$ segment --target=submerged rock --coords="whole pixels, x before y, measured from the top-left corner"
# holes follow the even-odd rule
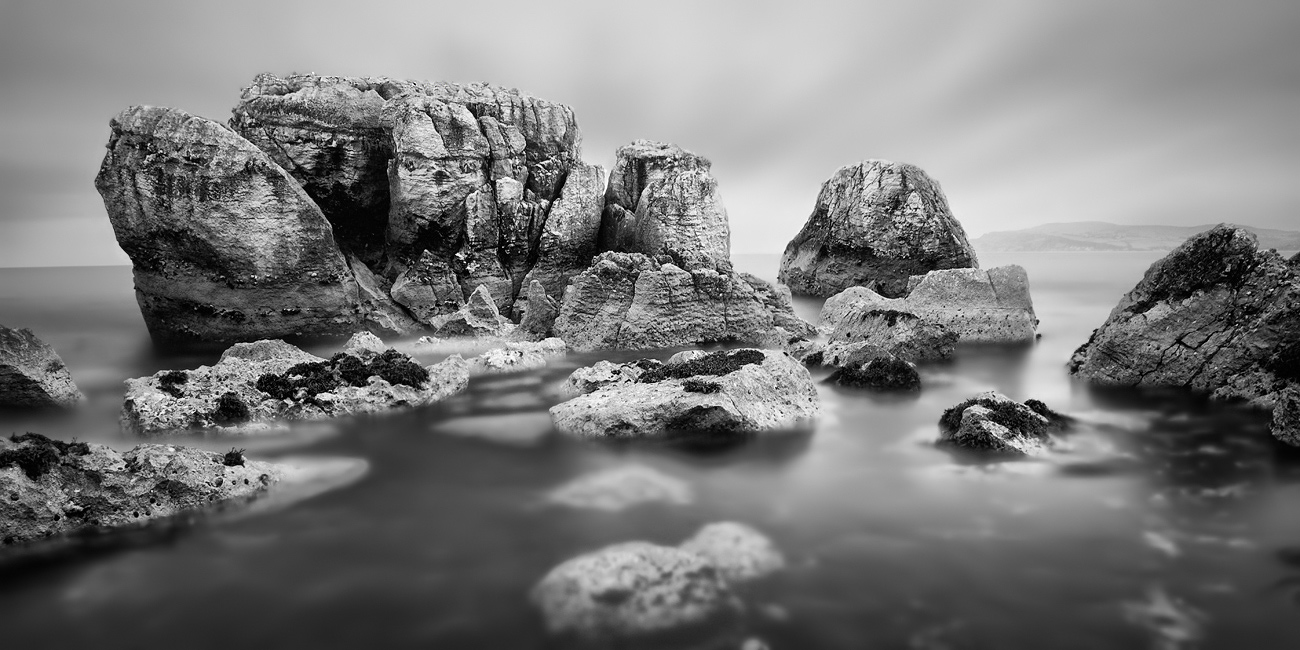
[[[281,479],[282,469],[274,464],[247,459],[238,451],[219,453],[167,445],[140,445],[122,455],[107,446],[84,443],[66,443],[30,433],[0,439],[0,492],[8,496],[0,501],[0,539],[6,548],[67,535],[134,527],[164,518],[248,501],[260,496]]]
[[[823,184],[812,213],[800,233],[789,243],[781,260],[779,280],[798,294],[830,296],[854,286],[865,286],[888,298],[906,295],[909,277],[940,269],[977,267],[977,258],[959,222],[952,215],[946,199],[937,182],[915,166],[879,160],[870,160],[841,168]]]
[[[509,342],[498,348],[493,348],[469,360],[470,371],[474,373],[495,374],[525,371],[545,367],[549,359],[565,356],[568,348],[563,341],[557,338],[549,338],[539,342]]]
[[[1036,338],[1037,321],[1029,291],[1027,273],[1016,264],[986,270],[974,269],[953,269],[936,271],[909,279],[909,292],[902,298],[886,298],[866,288],[854,287],[828,299],[821,313],[823,322],[833,327],[832,340],[866,340],[864,329],[874,332],[881,330],[872,312],[887,315],[891,312],[913,315],[919,320],[913,326],[932,328],[939,326],[956,337],[957,342],[1012,344],[1033,342]],[[931,339],[947,336],[936,331],[928,334]],[[903,317],[909,325],[914,323],[911,319]],[[947,350],[948,342],[938,346]]]
[[[1065,430],[1072,421],[1069,417],[1053,411],[1040,401],[1031,399],[1022,404],[996,392],[990,391],[978,395],[946,410],[939,420],[940,436],[937,444],[942,447],[955,447],[974,451],[1023,456],[1040,454],[1051,446],[1051,434]]]
[[[550,492],[546,498],[549,503],[571,507],[615,512],[646,503],[658,503],[684,505],[692,503],[693,493],[689,483],[649,467],[638,465],[626,465],[599,471],[576,478]]]
[[[137,299],[152,338],[159,343],[204,343],[297,335],[336,335],[354,332],[362,319],[357,286],[344,256],[335,244],[330,224],[299,183],[259,149],[222,125],[173,108],[130,107],[112,120],[108,150],[95,181],[109,215],[119,244],[132,260]]]
[[[687,346],[719,342],[739,342],[776,346],[791,335],[806,335],[814,330],[796,317],[788,301],[780,305],[781,294],[755,277],[705,268],[687,270],[670,263],[661,263],[642,254],[602,253],[587,271],[574,277],[562,300],[552,331],[579,352],[600,349],[643,349]],[[788,327],[797,327],[800,331],[791,332]]]
[[[1300,382],[1300,273],[1275,251],[1259,251],[1255,235],[1238,227],[1221,225],[1195,236],[1151,266],[1142,279],[1119,303],[1099,329],[1072,355],[1069,371],[1094,384],[1117,386],[1182,386],[1221,399],[1243,399],[1271,408],[1285,391]],[[1273,430],[1280,439],[1291,440],[1290,436]]]
[[[772,541],[754,528],[738,522],[719,522],[706,525],[692,537],[679,545],[680,549],[701,555],[714,564],[729,583],[735,584],[766,577],[785,568],[785,558]]]
[[[424,368],[405,355],[392,349],[376,350],[373,334],[356,335],[344,350],[327,360],[307,353],[282,341],[270,340],[237,344],[228,349],[216,364],[191,370],[162,371],[150,377],[129,379],[121,419],[124,430],[139,434],[174,432],[193,428],[226,427],[247,430],[262,428],[272,421],[315,419],[420,406],[441,400],[464,389],[468,381],[468,364],[457,355]]]
[[[742,436],[756,433],[807,428],[819,414],[819,399],[808,370],[783,352],[743,349],[716,352],[679,363],[660,364],[644,360],[636,364],[644,369],[634,382],[615,381],[549,409],[558,431],[570,435],[589,438],[644,438],[679,436],[688,439],[716,436]]]
[[[649,647],[703,648],[735,635],[742,608],[717,568],[700,554],[644,542],[619,543],[569,560],[553,568],[530,592],[530,599],[540,610],[548,632],[570,642],[603,647],[642,643]]]
[[[730,267],[730,236],[728,218],[707,159],[672,144],[640,140],[617,149],[615,166],[611,171],[602,220],[600,240],[602,250],[645,254],[651,257],[666,255],[675,264],[684,269]]]
[[[28,329],[11,329],[0,324],[0,406],[29,408],[66,407],[75,405],[85,399],[74,383],[65,363],[50,346],[39,339]]]

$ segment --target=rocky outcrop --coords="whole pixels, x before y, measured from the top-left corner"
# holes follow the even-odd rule
[[[514,325],[498,311],[497,304],[485,286],[480,285],[470,294],[468,299],[459,309],[446,315],[433,317],[429,322],[430,329],[439,337],[505,336],[514,330]]]
[[[28,329],[11,329],[0,325],[0,407],[39,408],[73,406],[85,399],[74,383],[65,363],[50,346],[39,339]]]
[[[561,393],[569,398],[590,393],[609,385],[634,382],[648,369],[655,367],[656,363],[615,363],[604,359],[591,366],[579,368],[572,372],[561,387]]]
[[[602,253],[587,271],[575,277],[566,292],[553,327],[554,334],[564,339],[574,350],[665,348],[719,342],[740,342],[775,346],[790,336],[813,332],[811,327],[796,317],[788,301],[779,305],[783,294],[754,277],[702,267],[689,271],[671,263],[661,263],[643,254]]]
[[[141,526],[147,523],[182,514],[248,501],[260,496],[281,479],[282,469],[277,465],[247,459],[238,451],[219,453],[167,445],[140,445],[123,454],[103,445],[52,440],[38,434],[29,433],[0,439],[0,492],[7,496],[0,500],[0,539],[5,547],[19,546],[75,533],[80,534]]]
[[[551,205],[549,214],[541,227],[535,250],[536,261],[523,280],[523,286],[531,288],[532,281],[540,283],[546,294],[558,302],[572,278],[586,269],[600,250],[598,246],[603,200],[604,177],[601,167],[575,161],[569,168],[559,195]]]
[[[974,269],[955,269],[936,271],[909,279],[908,292],[903,298],[885,298],[865,287],[851,288],[827,300],[820,315],[824,323],[834,328],[831,341],[866,340],[866,336],[882,330],[881,325],[893,322],[894,326],[885,328],[893,336],[910,339],[922,333],[909,330],[928,330],[930,334],[914,340],[930,338],[936,341],[947,336],[933,329],[938,325],[956,337],[956,342],[1009,344],[1030,343],[1036,339],[1037,319],[1033,308],[1026,271],[1015,264],[986,270]],[[926,358],[943,358],[942,353],[922,355]],[[949,349],[949,343],[939,344],[937,351]]]
[[[1272,427],[1272,434],[1280,441],[1295,446],[1300,446],[1300,389],[1292,387],[1278,395],[1273,412]]]
[[[339,353],[328,359],[318,358],[282,341],[272,340],[236,344],[224,352],[217,364],[190,370],[163,371],[149,377],[129,379],[121,419],[125,431],[140,434],[176,432],[195,428],[224,427],[245,430],[264,428],[274,421],[314,419],[414,407],[432,403],[465,389],[468,379],[468,364],[457,355],[424,368],[402,353],[387,348],[372,334],[358,334]]]
[[[841,168],[823,184],[812,213],[804,227],[788,245],[780,263],[779,279],[797,294],[831,296],[854,286],[864,286],[888,298],[906,294],[909,277],[935,270],[978,266],[977,259],[961,225],[952,215],[946,199],[937,182],[915,166],[879,160],[871,160]]]
[[[342,253],[335,245],[330,224],[302,187],[266,154],[222,125],[175,109],[134,106],[110,121],[111,137],[96,182],[121,247],[132,260],[137,298],[153,340],[166,344],[238,340],[270,336],[341,334],[354,331],[361,320],[357,285]]]
[[[946,410],[939,420],[940,436],[937,442],[939,446],[999,455],[1020,456],[1040,455],[1052,446],[1051,434],[1063,431],[1072,423],[1070,418],[1054,411],[1038,400],[1029,399],[1022,404],[996,392],[990,391],[978,395]]]
[[[647,438],[680,437],[684,439],[743,436],[808,428],[819,414],[819,399],[808,370],[783,352],[744,349],[731,351],[720,351],[674,363],[661,364],[648,359],[634,363],[642,369],[634,381],[614,381],[549,409],[558,432],[584,438]]]
[[[772,541],[754,528],[743,523],[727,521],[707,524],[693,536],[678,546],[682,550],[699,554],[714,564],[729,583],[736,584],[769,576],[786,568],[784,556]]]
[[[548,295],[543,285],[538,280],[532,280],[529,285],[518,328],[529,335],[542,337],[549,336],[559,312],[559,303]]]
[[[1150,267],[1142,279],[1117,305],[1099,329],[1075,353],[1070,363],[1071,373],[1099,385],[1184,387],[1222,399],[1243,399],[1271,408],[1283,392],[1300,382],[1300,275],[1297,268],[1274,251],[1258,251],[1255,236],[1244,229],[1222,225],[1193,237]]]
[[[640,253],[653,257],[666,256],[676,265],[686,269],[715,268],[720,264],[729,265],[730,238],[728,218],[715,181],[710,172],[711,163],[706,159],[672,144],[640,140],[619,148],[606,193],[600,236],[601,250]]]
[[[693,502],[693,490],[685,481],[649,467],[640,465],[625,465],[595,472],[575,478],[547,494],[546,500],[553,504],[576,508],[617,512],[642,504],[657,503],[676,505],[685,505]]]
[[[915,362],[947,359],[952,356],[959,336],[941,324],[925,320],[911,312],[891,309],[867,308],[858,310],[837,323],[829,339],[829,344],[865,343],[885,350],[903,360]]]
[[[826,380],[844,387],[859,388],[882,392],[904,392],[919,391],[922,387],[919,373],[914,365],[883,348],[869,344],[861,344],[855,346],[841,358],[833,354],[824,360],[826,364],[837,368]]]

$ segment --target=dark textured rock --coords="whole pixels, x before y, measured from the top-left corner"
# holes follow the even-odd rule
[[[544,337],[549,335],[559,311],[559,306],[557,302],[547,295],[547,291],[539,281],[533,280],[529,285],[524,312],[519,324],[520,329],[531,335]]]
[[[112,120],[109,147],[96,180],[119,244],[132,260],[137,298],[153,340],[165,343],[202,343],[293,335],[344,334],[355,330],[361,319],[358,290],[346,260],[335,244],[330,224],[299,184],[259,149],[220,124],[174,109],[132,106]]]
[[[865,346],[848,357],[826,380],[844,387],[859,388],[883,392],[904,392],[919,391],[921,387],[920,376],[914,365],[874,346]]]
[[[741,342],[764,345],[778,345],[792,334],[782,326],[799,327],[799,335],[813,330],[795,316],[787,303],[779,307],[779,293],[755,277],[703,268],[688,271],[670,263],[661,264],[643,254],[602,253],[588,270],[574,278],[562,302],[552,330],[575,350],[667,348],[717,342]]]
[[[600,167],[575,161],[570,168],[558,197],[552,204],[546,220],[542,226],[536,249],[536,262],[523,280],[523,287],[529,287],[534,280],[541,283],[547,295],[558,302],[572,278],[586,269],[599,251],[598,242],[603,202],[603,173]]]
[[[1300,446],[1300,389],[1293,387],[1283,392],[1277,397],[1272,420],[1272,432],[1275,438],[1281,441],[1294,446]]]
[[[1071,419],[1053,411],[1037,400],[1028,400],[1024,405],[998,393],[989,390],[946,410],[939,420],[940,436],[937,442],[938,446],[959,448],[973,451],[1018,456],[1042,454],[1051,446],[1051,434],[1065,430],[1069,426]]]
[[[676,265],[689,269],[700,267],[717,268],[720,263],[729,268],[729,223],[715,180],[711,174],[709,161],[675,145],[644,140],[639,140],[618,149],[607,189],[600,236],[601,250],[647,254],[652,257],[667,255]]]
[[[402,305],[422,323],[431,323],[436,317],[454,313],[465,304],[465,298],[457,277],[449,262],[428,251],[424,251],[416,262],[399,276],[392,286],[390,292],[393,300]]]
[[[865,286],[889,298],[905,295],[909,276],[925,274],[931,270],[978,266],[977,259],[960,224],[951,214],[946,198],[937,183],[916,166],[877,160],[871,160],[841,168],[823,185],[811,215],[800,233],[789,243],[782,258],[779,279],[795,293],[829,297],[852,286]]]
[[[74,383],[65,363],[50,346],[39,339],[28,329],[11,329],[0,325],[0,406],[32,408],[66,407],[75,405],[85,399]]]
[[[893,355],[907,361],[915,362],[948,359],[953,353],[959,336],[942,325],[923,320],[914,313],[889,309],[862,309],[841,320],[836,326],[829,339],[830,344],[864,342],[887,350]]]
[[[1119,386],[1183,386],[1219,399],[1245,399],[1270,408],[1284,390],[1300,381],[1300,275],[1276,251],[1258,251],[1255,236],[1244,229],[1222,225],[1193,237],[1150,267],[1140,282],[1114,308],[1104,324],[1075,353],[1070,363],[1071,372],[1095,384]]]
[[[446,315],[435,317],[430,320],[430,327],[437,336],[450,337],[502,336],[514,330],[514,325],[499,312],[491,294],[485,286],[480,285],[470,295],[467,301],[456,311]]]

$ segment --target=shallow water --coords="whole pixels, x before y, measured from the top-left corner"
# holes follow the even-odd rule
[[[1160,253],[1009,253],[982,257],[984,267],[1015,261],[1028,268],[1043,339],[1031,348],[962,348],[954,362],[923,367],[924,392],[914,398],[884,397],[820,386],[824,415],[813,435],[703,452],[658,445],[603,445],[557,439],[546,415],[558,382],[599,355],[572,355],[536,372],[473,379],[468,392],[419,412],[302,425],[262,438],[176,437],[168,439],[222,449],[245,446],[255,457],[306,456],[364,458],[371,470],[356,483],[263,514],[219,519],[36,565],[0,563],[0,623],[7,647],[231,647],[239,643],[311,647],[547,648],[526,591],[554,565],[581,552],[634,538],[676,545],[705,523],[726,519],[747,522],[773,537],[791,564],[783,575],[744,590],[751,633],[777,648],[1300,648],[1296,598],[1300,595],[1300,540],[1300,461],[1270,440],[1267,414],[1199,400],[1176,392],[1094,391],[1070,380],[1063,363]],[[31,328],[60,352],[89,401],[67,416],[0,413],[0,433],[30,431],[128,448],[137,442],[117,430],[124,378],[214,361],[217,355],[163,356],[152,352],[132,295],[129,268],[0,269],[0,324]],[[987,388],[1041,400],[1084,421],[1063,452],[1044,460],[980,466],[930,448],[942,410]],[[646,464],[688,481],[696,497],[690,505],[650,505],[619,513],[568,510],[544,504],[544,493],[582,473],[627,463]],[[777,256],[736,256],[738,267],[774,280]],[[798,301],[802,313],[816,315],[817,301]]]

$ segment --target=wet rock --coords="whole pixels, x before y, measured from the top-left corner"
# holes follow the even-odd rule
[[[606,252],[600,255],[588,270],[575,277],[565,294],[552,330],[576,351],[680,347],[719,342],[741,342],[764,345],[778,345],[792,334],[781,326],[801,322],[790,312],[770,308],[767,295],[756,290],[749,280],[735,273],[702,268],[691,271],[638,254]],[[805,323],[802,331],[812,331]]]
[[[373,335],[364,334],[354,338],[342,352],[327,360],[307,353],[282,341],[270,340],[237,344],[228,349],[216,364],[191,370],[159,372],[150,377],[129,379],[120,421],[125,431],[140,434],[176,432],[194,428],[221,427],[252,431],[278,420],[306,420],[413,407],[433,403],[467,387],[469,365],[457,355],[425,368],[393,349],[376,350]]]
[[[1034,342],[1036,335],[1037,320],[1029,291],[1027,275],[1022,266],[1009,265],[986,270],[974,269],[953,269],[936,271],[909,279],[910,292],[902,298],[885,298],[867,288],[855,287],[827,300],[821,315],[823,322],[835,328],[832,339],[850,340],[855,337],[856,323],[872,312],[896,312],[910,314],[918,318],[917,326],[928,327],[940,326],[956,336],[957,342],[1011,344]]]
[[[550,335],[555,320],[558,315],[559,309],[559,304],[548,295],[543,285],[538,280],[533,280],[529,285],[524,311],[519,324],[519,329],[528,334],[545,337]]]
[[[645,371],[649,367],[657,366],[658,362],[640,364],[620,364],[611,362],[607,360],[602,360],[593,365],[576,369],[566,380],[561,389],[562,394],[573,397],[593,392],[608,385],[635,382]]]
[[[1300,389],[1292,388],[1279,394],[1273,413],[1271,430],[1275,438],[1283,442],[1296,446],[1300,446]]]
[[[735,634],[741,607],[717,569],[701,555],[674,548],[639,541],[613,545],[569,560],[555,567],[531,590],[530,599],[539,608],[548,632],[569,642],[605,647],[626,644],[643,644],[647,647],[707,647]]]
[[[785,558],[772,541],[754,528],[738,522],[719,522],[706,525],[692,537],[679,545],[680,549],[699,554],[711,562],[729,583],[736,584],[765,577],[782,570],[785,566]]]
[[[509,342],[498,348],[493,348],[469,360],[470,371],[475,374],[496,374],[525,371],[544,367],[550,359],[562,357],[567,353],[567,346],[559,338],[549,338],[539,342]]]
[[[557,430],[568,435],[591,438],[645,438],[680,436],[689,439],[723,436],[730,437],[810,427],[819,412],[819,398],[807,369],[782,352],[745,349],[716,352],[677,364],[642,363],[643,371],[634,382],[615,381],[550,409]]]
[[[1271,408],[1284,390],[1300,381],[1300,277],[1295,268],[1274,251],[1259,251],[1255,234],[1226,224],[1196,235],[1150,267],[1142,279],[1119,303],[1099,329],[1072,355],[1070,372],[1094,384],[1116,386],[1159,386],[1184,387],[1222,399],[1243,399]]]
[[[946,199],[937,182],[915,166],[879,160],[870,160],[841,168],[823,184],[812,213],[800,233],[789,243],[781,260],[779,280],[797,294],[831,296],[854,286],[865,286],[888,298],[906,295],[909,277],[934,270],[978,266],[977,258],[959,222],[952,215]]]
[[[947,359],[953,355],[958,336],[943,325],[925,320],[910,312],[887,309],[868,309],[859,310],[838,322],[829,339],[829,344],[846,343],[864,343],[884,349],[902,360],[915,362]]]
[[[684,269],[711,268],[730,271],[728,218],[707,160],[675,145],[644,140],[639,140],[618,149],[607,189],[600,236],[601,250],[646,254],[651,257],[665,256]]]
[[[828,382],[851,388],[860,388],[882,392],[902,392],[919,391],[921,387],[920,375],[914,365],[882,348],[869,344],[859,347],[844,359],[832,358],[832,364],[838,368],[827,378]]]
[[[1072,421],[1068,417],[1053,411],[1040,401],[1031,399],[1022,404],[996,392],[990,391],[976,396],[946,410],[940,418],[940,436],[937,444],[942,447],[953,447],[982,452],[1020,456],[1041,454],[1051,446],[1051,434],[1065,430]]]
[[[53,348],[39,339],[28,329],[11,329],[0,325],[0,406],[9,407],[38,408],[73,406],[85,399],[74,383],[68,369]]]
[[[430,325],[436,335],[442,337],[467,337],[504,336],[514,330],[514,325],[499,312],[496,304],[487,288],[481,284],[471,294],[466,303],[455,312],[431,319]]]
[[[163,518],[247,501],[260,497],[282,477],[279,466],[246,458],[240,452],[218,453],[168,445],[140,445],[122,455],[107,446],[83,443],[65,443],[31,433],[0,439],[0,493],[8,496],[0,500],[0,539],[6,548],[75,533],[99,532],[140,526]]]
[[[120,246],[132,260],[137,298],[152,338],[159,343],[204,343],[302,335],[335,335],[353,332],[361,320],[358,288],[343,254],[335,244],[331,225],[298,183],[258,148],[220,124],[175,109],[134,106],[110,120],[111,136],[96,182]]]
[[[546,498],[548,502],[569,507],[615,512],[646,503],[685,505],[693,502],[693,492],[689,484],[684,481],[649,467],[638,465],[624,465],[581,476],[551,491]]]

